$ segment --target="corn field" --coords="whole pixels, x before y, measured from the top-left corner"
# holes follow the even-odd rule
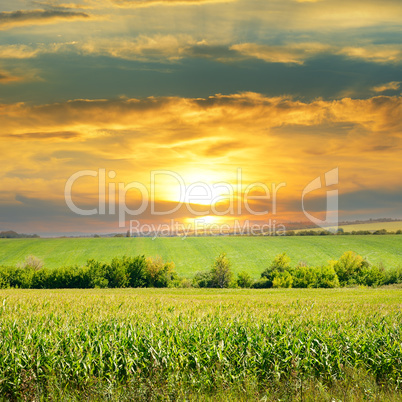
[[[114,399],[161,400],[198,399],[218,392],[229,393],[235,388],[245,391],[252,383],[252,394],[258,396],[292,383],[292,395],[303,399],[303,385],[306,393],[312,381],[330,391],[332,385],[341,382],[350,384],[355,374],[370,380],[371,393],[383,389],[393,393],[390,400],[398,398],[402,383],[402,289],[362,289],[310,290],[279,290],[124,289],[66,290],[0,290],[0,395],[11,400],[60,399],[72,394],[78,399]]]

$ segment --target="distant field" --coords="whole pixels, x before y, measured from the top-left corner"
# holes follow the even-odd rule
[[[378,230],[385,229],[388,231],[393,231],[402,230],[402,221],[399,221],[395,222],[378,222],[359,224],[346,225],[342,226],[341,227],[346,231],[370,230]]]
[[[361,230],[366,231],[366,230],[370,231],[374,231],[378,230],[385,229],[390,232],[394,232],[398,230],[402,230],[402,221],[398,221],[394,222],[377,222],[357,224],[345,225],[338,226],[346,232],[358,231]],[[312,229],[301,229],[304,230],[308,230],[321,231],[321,228],[316,228]],[[297,233],[302,230],[296,230]]]
[[[302,260],[308,264],[317,265],[326,263],[329,259],[337,259],[346,251],[352,250],[366,258],[370,263],[377,263],[381,262],[387,267],[402,265],[402,235],[388,235],[384,236],[360,236],[280,237],[209,237],[180,239],[182,238],[158,238],[154,240],[147,238],[90,238],[68,239],[0,239],[0,265],[12,265],[23,261],[25,257],[31,254],[43,259],[47,267],[55,267],[63,265],[81,265],[91,258],[103,261],[110,261],[113,257],[127,255],[132,256],[142,254],[149,256],[161,256],[166,260],[173,261],[176,266],[176,271],[181,275],[192,277],[197,271],[209,269],[215,257],[222,252],[226,252],[232,263],[234,272],[245,270],[256,278],[277,254],[285,252],[291,257],[293,265]]]

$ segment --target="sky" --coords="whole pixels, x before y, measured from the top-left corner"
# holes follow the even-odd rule
[[[270,219],[279,222],[307,221],[312,215],[321,221],[337,215],[340,221],[376,218],[402,219],[402,3],[398,0],[165,0],[83,0],[79,2],[3,0],[0,7],[0,162],[0,229],[42,234],[124,232],[132,219],[146,224],[177,222],[233,223],[235,219],[263,223]],[[325,173],[337,171],[337,182],[325,187]],[[302,204],[303,191],[317,178],[322,186],[306,193]],[[333,195],[336,190],[339,197],[336,211],[326,206]]]

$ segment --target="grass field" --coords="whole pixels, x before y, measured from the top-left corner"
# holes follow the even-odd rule
[[[232,263],[234,272],[246,270],[256,279],[278,253],[286,252],[291,258],[293,264],[297,264],[301,260],[313,265],[325,264],[329,259],[337,259],[346,251],[352,250],[366,258],[371,263],[383,263],[385,267],[402,265],[402,235],[387,235],[385,236],[346,236],[294,237],[226,237],[180,238],[158,238],[154,240],[147,238],[105,238],[53,239],[0,239],[0,265],[11,265],[23,261],[25,257],[31,254],[43,259],[47,267],[56,267],[62,265],[84,264],[86,260],[92,258],[103,261],[110,261],[113,257],[127,255],[132,256],[142,254],[149,256],[160,256],[175,263],[178,274],[191,278],[197,271],[209,269],[215,257],[222,252],[226,252]]]
[[[346,289],[326,290],[310,289],[246,290],[152,289],[96,290],[0,290],[0,396],[12,399],[37,400],[207,400],[256,400],[264,397],[268,400],[401,400],[402,328],[401,299],[402,289]]]

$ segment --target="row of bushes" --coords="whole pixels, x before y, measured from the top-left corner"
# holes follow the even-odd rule
[[[248,273],[244,271],[238,274],[236,279],[232,272],[230,263],[225,254],[221,254],[216,260],[213,268],[209,271],[200,272],[195,275],[192,285],[196,287],[222,287],[263,288],[330,288],[361,285],[366,286],[378,286],[391,284],[402,283],[402,267],[386,270],[381,266],[372,266],[362,257],[352,252],[345,252],[339,260],[330,261],[327,265],[316,267],[300,263],[295,268],[290,265],[291,259],[284,253],[279,255],[272,261],[271,265],[262,272],[259,280],[254,281]]]
[[[63,267],[52,269],[43,268],[43,264],[37,259],[30,257],[22,265],[15,267],[0,267],[0,288],[21,288],[44,289],[69,288],[114,288],[137,287],[163,287],[174,286],[178,280],[173,263],[165,262],[160,258],[146,258],[142,256],[132,257],[114,258],[109,264],[93,260],[89,260],[86,265],[81,267],[77,266]]]
[[[362,257],[352,252],[346,252],[338,260],[330,261],[327,265],[315,267],[300,263],[296,267],[292,267],[290,258],[285,253],[277,255],[270,265],[262,272],[259,280],[254,280],[247,271],[240,272],[236,278],[232,271],[230,262],[225,253],[220,254],[215,260],[211,270],[197,273],[192,281],[179,278],[176,273],[172,262],[164,262],[160,257],[147,259],[143,256],[115,258],[109,263],[100,262],[92,259],[87,262],[85,266],[62,267],[54,269],[44,268],[41,260],[31,256],[26,259],[24,263],[16,267],[0,267],[0,288],[21,288],[44,289],[69,288],[179,287],[218,288],[291,288],[330,288],[361,285],[368,286],[378,286],[398,283],[402,283],[402,268],[397,268],[385,270],[382,266],[372,266]]]
[[[387,231],[386,229],[374,230],[376,231],[370,230],[354,230],[350,232],[346,231],[340,227],[336,233],[326,230],[305,230],[297,231],[289,230],[284,233],[285,236],[315,236],[338,235],[371,235],[402,234],[402,230],[392,231]]]

